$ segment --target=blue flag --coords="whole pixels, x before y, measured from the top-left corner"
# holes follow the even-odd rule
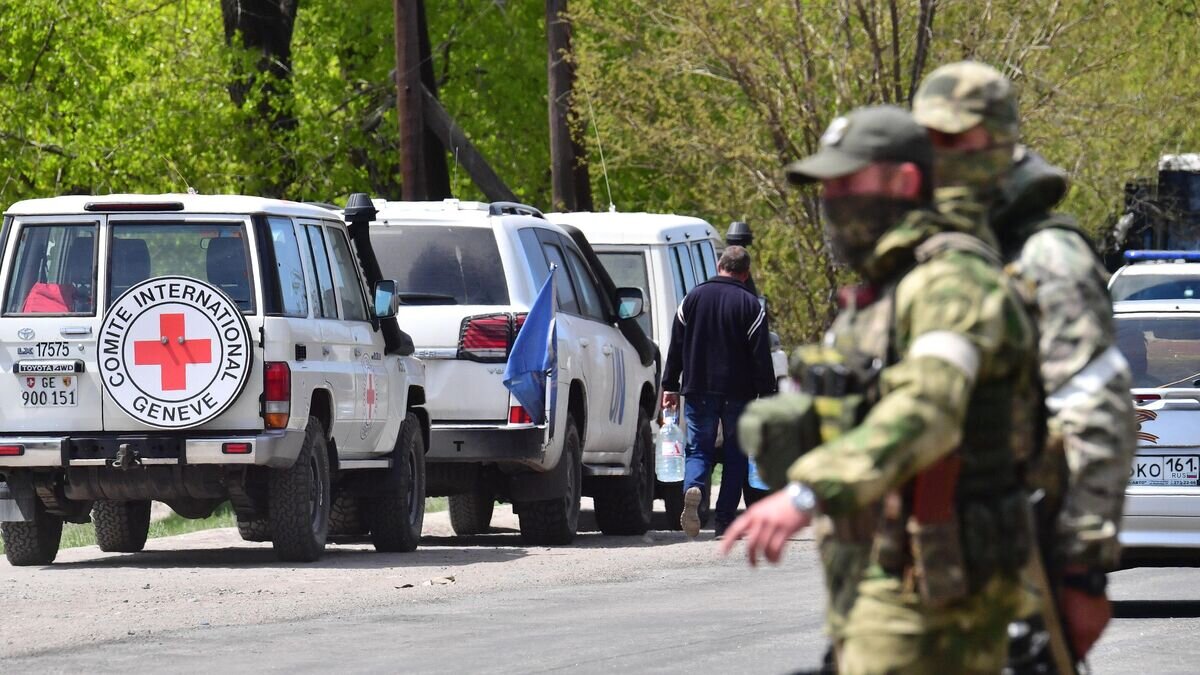
[[[514,343],[505,369],[503,383],[527,412],[537,425],[544,423],[546,415],[547,376],[551,378],[552,386],[557,380],[556,329],[555,320],[557,307],[554,283],[556,266],[552,266],[548,277],[538,294]]]

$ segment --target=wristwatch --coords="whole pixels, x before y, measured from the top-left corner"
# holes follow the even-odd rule
[[[812,490],[807,486],[794,480],[786,485],[785,492],[789,498],[792,505],[798,512],[805,513],[811,513],[814,509],[816,505],[816,497]]]
[[[1085,571],[1068,572],[1063,575],[1061,582],[1064,587],[1075,589],[1093,596],[1100,596],[1105,594],[1107,585],[1107,577],[1104,571],[1098,568],[1090,568]]]

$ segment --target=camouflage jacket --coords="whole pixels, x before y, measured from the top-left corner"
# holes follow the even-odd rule
[[[965,428],[969,410],[981,414],[977,392],[997,390],[995,385],[1026,380],[1033,365],[1032,331],[1018,301],[1009,290],[999,266],[983,257],[954,249],[919,258],[918,249],[938,233],[957,230],[994,243],[989,233],[979,227],[980,219],[954,218],[918,211],[882,237],[864,274],[868,281],[881,286],[894,285],[890,347],[894,357],[880,375],[880,397],[859,426],[805,454],[792,465],[788,478],[808,484],[816,494],[825,513],[835,516],[875,507],[890,492],[904,485],[921,471],[966,444],[985,445],[990,442],[974,431],[968,441]],[[995,418],[1005,420],[1005,433],[1032,426],[1031,401],[1013,391],[996,402]],[[992,443],[1005,449],[999,453],[1011,473],[1016,444],[997,442]],[[1003,475],[997,473],[990,489],[1005,491]]]
[[[1117,349],[1106,272],[1086,238],[1076,228],[1072,218],[1049,213],[1066,191],[1066,175],[1032,152],[1025,151],[1005,187],[1002,204],[992,213],[992,224],[1000,239],[1009,272],[1015,277],[1037,329],[1041,376],[1048,411],[1047,461],[1040,464],[1042,475],[1033,476],[1033,481],[1046,488],[1058,507],[1056,552],[1061,562],[1106,567],[1115,566],[1119,553],[1118,532],[1125,491],[1136,442],[1129,367]],[[1052,464],[1056,451],[1065,455],[1067,475],[1058,477]]]

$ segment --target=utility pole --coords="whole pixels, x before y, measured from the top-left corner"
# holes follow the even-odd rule
[[[568,0],[546,0],[546,22],[548,54],[549,117],[552,190],[552,206],[554,210],[571,211],[593,211],[585,149],[570,129],[575,73],[571,43],[571,27],[566,14]]]
[[[397,110],[400,136],[401,184],[402,200],[417,201],[429,199],[425,168],[425,125],[423,115],[423,93],[421,85],[420,18],[418,7],[419,0],[393,0],[395,30],[394,34],[396,69]]]

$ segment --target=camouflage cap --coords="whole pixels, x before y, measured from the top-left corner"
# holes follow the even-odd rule
[[[846,115],[833,120],[820,139],[818,152],[808,157],[789,164],[784,168],[789,181],[794,184],[803,184],[850,175],[875,162],[914,163],[927,175],[932,165],[932,149],[925,129],[915,122],[910,113],[896,106],[878,105],[857,108]]]
[[[976,61],[960,61],[937,68],[923,80],[915,95],[913,103],[913,115],[917,122],[926,128],[949,134],[962,133],[982,123],[998,142],[1016,143],[1019,129],[1019,115],[1015,90],[1010,80],[993,67]]]

